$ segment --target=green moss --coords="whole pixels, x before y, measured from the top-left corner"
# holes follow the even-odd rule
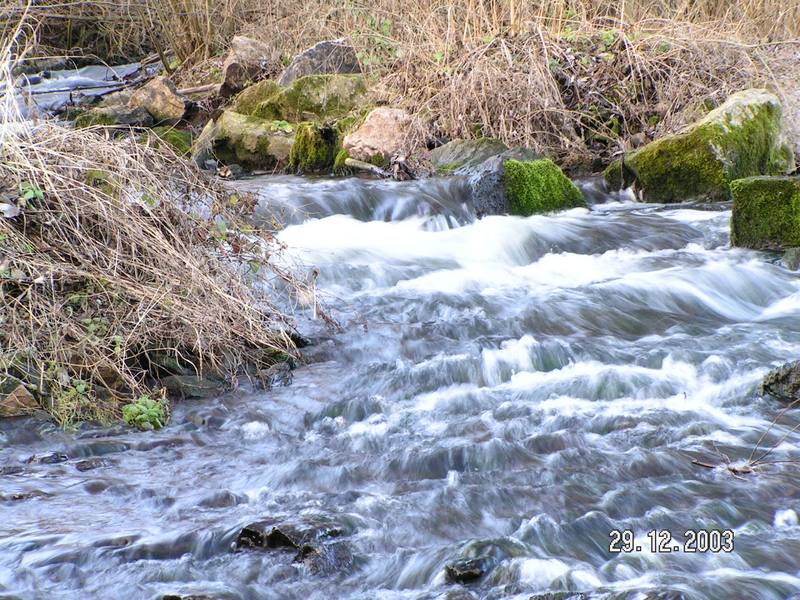
[[[329,169],[333,165],[337,139],[336,133],[332,128],[322,127],[312,123],[302,123],[297,126],[294,144],[292,146],[289,157],[289,169],[300,173],[321,172]]]
[[[226,111],[219,118],[210,131],[202,133],[203,143],[209,142],[213,155],[222,162],[228,164],[236,163],[246,167],[271,169],[283,167],[287,164],[293,142],[294,136],[273,127],[273,121],[268,121],[255,117],[242,115],[231,111]]]
[[[727,102],[682,133],[660,139],[629,155],[624,162],[642,190],[644,201],[664,203],[680,202],[692,199],[715,201],[729,200],[730,195],[729,184],[732,180],[757,175],[786,173],[793,162],[791,150],[781,142],[781,108],[777,98],[762,90],[752,90],[733,95]]]
[[[323,74],[325,75],[309,75],[296,80],[289,88],[283,89],[269,98],[257,104],[253,110],[247,113],[267,120],[282,119],[290,121],[302,121],[311,119],[324,121],[347,115],[357,104],[366,91],[366,87],[363,76],[359,75]]]
[[[172,147],[176,154],[180,156],[185,156],[189,154],[191,150],[193,138],[191,132],[177,129],[170,126],[160,126],[152,128],[152,133],[162,142],[167,144]]]
[[[603,173],[603,175],[606,185],[609,190],[616,191],[623,189],[625,187],[625,183],[623,179],[623,175],[622,160],[619,159],[614,161],[607,167]]]
[[[504,163],[505,177],[505,186],[511,214],[524,216],[586,206],[582,193],[564,174],[558,166],[549,159],[541,159],[532,161],[523,161],[509,160]]]
[[[86,170],[86,183],[91,186],[100,190],[108,196],[114,196],[116,193],[116,184],[112,175],[107,171],[91,168]]]
[[[89,110],[76,117],[74,124],[76,128],[85,128],[95,126],[112,126],[117,124],[117,121],[112,117],[110,112],[97,110]]]
[[[264,80],[248,87],[235,97],[232,104],[232,110],[238,113],[246,115],[253,115],[259,104],[273,97],[283,89],[275,82],[271,80]]]
[[[457,169],[461,166],[461,163],[455,162],[450,162],[452,163],[447,163],[439,165],[436,169],[436,173],[444,175],[450,175]]]
[[[730,187],[733,198],[733,209],[731,223],[731,245],[757,249],[780,250],[787,248],[800,246],[800,177],[753,177],[732,181]]]
[[[350,173],[350,169],[345,163],[349,155],[348,151],[341,146],[335,156],[334,162],[333,169],[334,174],[341,175],[345,175]]]

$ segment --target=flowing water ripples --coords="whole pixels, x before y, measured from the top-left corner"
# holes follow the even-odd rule
[[[0,592],[21,598],[158,598],[165,593],[204,593],[220,598],[476,599],[533,598],[544,592],[571,591],[593,599],[800,598],[800,488],[797,464],[781,461],[745,478],[691,464],[693,458],[718,463],[745,458],[782,407],[758,396],[759,381],[771,366],[797,357],[800,350],[800,276],[776,265],[770,255],[728,248],[726,207],[654,207],[614,200],[550,217],[488,217],[475,222],[464,204],[463,182],[440,180],[404,183],[273,178],[254,178],[239,185],[258,192],[288,224],[280,235],[302,262],[320,268],[320,292],[334,299],[344,333],[321,334],[311,362],[294,372],[294,385],[267,393],[243,390],[213,401],[178,403],[168,429],[142,434],[88,428],[76,437],[35,421],[1,423]],[[325,519],[344,527],[349,558],[334,569],[315,571],[283,552],[232,551],[241,526],[266,517]],[[690,528],[731,528],[737,537],[731,554],[658,554],[648,551],[647,530],[668,529],[677,540]],[[797,414],[789,413],[765,440],[776,461],[798,460]],[[465,586],[446,582],[444,566],[459,558],[481,558],[491,569],[479,582]],[[632,528],[643,551],[617,555],[608,552],[610,530]]]

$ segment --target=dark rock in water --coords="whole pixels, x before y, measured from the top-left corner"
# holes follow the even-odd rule
[[[731,244],[735,246],[767,250],[781,250],[800,246],[800,177],[752,177],[733,181],[730,185],[730,191],[733,198],[733,205],[731,221]]]
[[[473,205],[479,218],[486,215],[511,214],[522,216],[557,211],[586,205],[581,192],[563,173],[559,167],[549,160],[538,158],[530,150],[516,149],[504,152],[485,161],[470,171],[468,182],[471,189]]]
[[[350,543],[340,539],[353,531],[348,525],[339,526],[323,519],[308,518],[296,522],[261,521],[246,526],[239,533],[234,545],[236,549],[283,549],[296,551],[292,562],[301,562],[313,573],[317,574],[334,572],[351,569],[355,561]]]
[[[788,249],[784,254],[781,260],[782,265],[790,270],[796,271],[800,271],[800,247]]]
[[[762,394],[767,394],[781,401],[790,403],[800,400],[800,361],[795,361],[784,365],[768,373],[762,383],[761,390]]]
[[[445,565],[445,576],[447,581],[451,583],[467,583],[475,581],[481,578],[489,572],[493,566],[494,561],[488,557],[482,557],[471,559],[461,559]]]
[[[31,456],[26,462],[30,464],[55,464],[65,462],[70,459],[65,453],[55,452],[44,454]]]
[[[8,476],[20,474],[24,472],[24,468],[20,466],[4,466],[0,468],[0,476]]]
[[[111,464],[108,460],[100,458],[92,458],[83,460],[76,463],[75,466],[77,470],[83,472],[110,465]]]
[[[211,398],[222,394],[228,390],[228,386],[222,381],[212,377],[192,375],[187,376],[173,375],[161,379],[161,382],[171,395],[183,398]]]
[[[165,594],[160,596],[160,600],[239,600],[240,596],[238,594],[222,593],[213,592],[215,593],[200,593],[178,594]]]
[[[529,600],[589,600],[589,596],[585,593],[565,592],[550,592],[542,594],[537,594],[530,597]]]
[[[273,387],[286,386],[291,385],[293,379],[291,363],[287,362],[282,362],[271,366],[266,369],[259,370],[257,374],[259,381],[264,389],[269,389]]]
[[[301,77],[314,74],[335,74],[362,73],[355,50],[346,40],[340,39],[320,42],[296,56],[280,77],[278,83],[282,86],[288,86]]]
[[[281,522],[265,520],[247,525],[240,532],[235,543],[237,548],[263,548],[267,549],[284,548],[300,550],[304,546],[323,540],[340,537],[348,533],[343,529],[322,521],[307,520],[296,522]]]

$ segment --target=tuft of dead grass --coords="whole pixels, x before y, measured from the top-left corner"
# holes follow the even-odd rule
[[[252,373],[294,353],[292,322],[277,303],[314,293],[279,260],[283,249],[270,231],[247,227],[243,220],[254,208],[253,198],[231,193],[170,152],[138,144],[132,131],[113,137],[99,129],[74,130],[48,122],[21,121],[11,96],[1,96],[0,133],[0,251],[0,380],[11,377],[21,382],[61,424],[90,419],[108,420],[119,417],[123,405],[153,391],[152,358],[158,353],[201,374],[214,373],[233,381],[242,372]],[[12,53],[8,45],[0,50],[0,62],[7,77]]]

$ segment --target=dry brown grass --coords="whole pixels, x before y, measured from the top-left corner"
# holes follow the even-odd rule
[[[309,291],[278,263],[282,248],[270,231],[247,228],[242,220],[255,206],[250,198],[227,191],[172,154],[137,143],[132,132],[114,138],[91,130],[75,130],[52,124],[21,121],[10,98],[3,95],[0,116],[0,201],[15,214],[0,215],[0,379],[11,376],[25,384],[60,423],[117,417],[123,404],[147,393],[153,384],[149,360],[155,352],[166,354],[203,373],[211,372],[230,378],[268,365],[293,350],[292,324],[273,300],[308,295]],[[0,53],[6,78],[11,52],[7,45]]]

